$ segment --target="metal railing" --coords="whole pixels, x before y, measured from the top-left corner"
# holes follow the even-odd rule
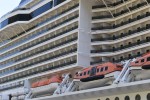
[[[110,29],[114,29],[120,27],[124,25],[127,25],[128,24],[139,20],[150,16],[150,12],[147,12],[147,13],[140,16],[141,15],[137,16],[137,18],[128,19],[128,21],[120,22],[122,23],[115,25],[111,26],[107,26],[95,27],[91,29],[93,30],[99,30]]]
[[[141,2],[143,3],[140,3],[132,7],[130,7],[129,6],[130,11],[132,11],[136,9],[144,6],[148,4],[145,2]],[[110,15],[99,15],[101,16],[96,16],[92,17],[93,20],[96,19],[111,18],[113,17]],[[115,13],[112,15],[115,17],[117,17],[129,12],[129,10],[127,9],[121,11],[117,13]]]
[[[11,65],[19,61],[23,60],[23,59],[33,56],[33,55],[37,55],[38,53],[44,52],[44,51],[47,51],[51,49],[53,49],[57,47],[70,43],[70,42],[76,41],[78,38],[77,37],[74,37],[74,38],[64,41],[58,44],[51,46],[51,47],[43,49],[45,50],[39,51],[33,54],[34,54],[23,58],[23,59],[20,59],[19,60],[15,62],[15,61],[14,61],[10,63],[11,62],[8,63],[0,66],[0,67],[3,68],[7,67],[7,66]],[[12,71],[10,70],[11,72],[14,72],[15,70],[12,70]],[[18,69],[22,69],[21,67],[19,68]],[[72,50],[70,52],[73,52]],[[51,57],[51,59],[54,57]],[[69,52],[67,52],[68,54]],[[7,74],[7,72],[5,72]],[[27,65],[24,65],[27,66]],[[36,63],[38,63],[36,62]],[[50,59],[50,58],[49,58]],[[29,65],[28,65],[29,66]],[[16,68],[17,69],[17,68]],[[9,73],[9,72],[8,73]],[[3,74],[2,75],[3,75]]]
[[[141,45],[142,44],[149,43],[150,41],[150,40],[144,40],[140,41],[137,41],[139,42],[128,44],[130,45],[125,45],[120,47],[111,49],[107,49],[95,50],[91,50],[91,53],[96,53],[109,52],[114,52],[119,51],[124,49],[128,49],[132,47]]]
[[[50,30],[60,26],[60,25],[64,25],[63,24],[68,22],[78,17],[78,15],[74,16],[56,25],[52,27],[41,31],[33,35],[28,38],[25,39],[20,42],[16,43],[16,44],[2,50],[4,51],[8,50],[17,46],[27,41],[29,41],[29,40],[34,38],[40,35],[45,33],[46,32],[50,31]],[[64,34],[77,28],[78,27],[74,27],[71,29],[69,29],[60,33],[56,34],[58,35],[52,36],[51,37],[44,39],[46,40],[42,40],[38,42],[36,42],[36,43],[22,49],[21,49],[18,51],[16,52],[18,53],[29,48],[41,43],[54,38],[56,37]],[[14,53],[17,51],[7,54],[9,55],[1,56],[0,59],[1,60],[8,57],[13,55],[17,53]],[[1,50],[0,52],[2,52]]]
[[[38,24],[40,25],[36,25],[31,28],[27,30],[26,31],[26,32],[22,32],[18,34],[18,35],[11,38],[11,39],[15,39],[15,38],[24,34],[27,32],[32,31],[34,29],[48,22],[49,21],[53,20],[57,18],[61,15],[66,13],[71,10],[74,9],[80,5],[78,4],[76,5],[75,5],[60,13],[54,16],[53,16],[46,20],[40,23]],[[21,40],[15,43],[8,47],[6,47],[0,50],[0,52],[3,52],[10,49],[11,48],[13,48],[25,42],[30,40],[31,39],[32,39],[38,36],[45,31],[40,31],[42,32],[39,32],[35,34],[33,34],[33,35],[23,39],[24,40]]]
[[[114,7],[124,3],[123,0],[120,0],[122,1],[118,1],[114,3],[110,4],[108,4],[108,7]],[[107,7],[104,5],[95,5],[97,6],[93,6],[92,9],[103,8]],[[124,0],[125,1],[130,1],[128,0]]]
[[[27,73],[24,75],[19,76],[11,78],[6,80],[0,81],[1,85],[3,83],[7,83],[8,82],[17,80],[27,77],[41,73],[46,72],[50,70],[61,68],[67,66],[74,64],[78,61],[75,60],[74,60],[64,63],[53,66],[51,66],[48,68],[46,68],[42,70],[36,71],[35,69],[35,72],[29,73]]]
[[[129,30],[128,33],[122,33],[121,35],[110,37],[105,38],[101,38],[91,39],[91,42],[101,41],[114,40],[115,40],[128,36],[139,33],[140,32],[146,31],[150,29],[150,24],[147,24],[146,27],[141,27],[143,28],[138,27],[137,29],[133,30]]]

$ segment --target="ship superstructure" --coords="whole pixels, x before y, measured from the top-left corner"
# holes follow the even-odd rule
[[[138,69],[139,71],[134,67],[135,69],[130,68],[135,59],[150,51],[150,36],[149,32],[150,26],[150,0],[22,0],[18,6],[13,10],[0,18],[0,92],[2,99],[6,96],[6,100],[26,100],[30,99],[49,100],[49,98],[45,99],[44,97],[48,96],[53,100],[60,100],[58,95],[68,96],[64,94],[75,91],[83,93],[89,91],[89,86],[93,88],[90,84],[95,84],[90,81],[86,85],[74,77],[76,75],[89,75],[87,79],[91,79],[91,75],[95,75],[99,72],[100,76],[103,71],[105,71],[110,68],[107,62],[119,65],[119,70],[112,69],[111,71],[111,75],[104,75],[103,81],[98,85],[100,78],[96,76],[96,88],[113,88],[114,85],[122,83],[128,83],[148,79],[149,70],[141,72],[142,68]],[[88,67],[93,66],[87,73],[81,73],[83,67]],[[76,99],[77,100],[94,100],[87,98]],[[136,77],[135,76],[140,73],[144,73]],[[145,59],[144,63],[150,61]],[[98,70],[97,66],[101,66]],[[99,64],[104,64],[104,67]],[[54,81],[54,77],[57,76],[57,77]],[[72,100],[70,99],[63,99],[66,100]],[[116,73],[112,73],[113,70]],[[96,91],[102,91],[101,89]],[[74,94],[79,96],[80,94]]]

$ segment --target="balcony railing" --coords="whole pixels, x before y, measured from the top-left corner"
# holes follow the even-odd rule
[[[16,88],[23,87],[25,85],[20,83],[16,83],[14,84],[9,85],[5,85],[1,87],[0,86],[0,91],[8,90]]]
[[[139,20],[150,16],[150,12],[147,12],[147,13],[140,16],[140,15],[136,17],[138,18],[129,19],[128,21],[122,22],[119,24],[111,26],[104,26],[92,28],[92,30],[99,30],[110,29],[114,29],[120,27],[124,25],[127,25],[128,24]]]
[[[125,3],[123,2],[126,1],[125,2],[129,0],[124,0],[124,1],[122,0],[120,1],[118,1],[112,4],[107,4],[108,7],[114,7],[118,5]],[[103,8],[107,7],[104,5],[95,5],[97,6],[93,6],[92,9]]]
[[[148,4],[145,2],[141,2],[143,3],[140,3],[132,7],[129,7],[130,11],[132,11],[136,9],[144,6]],[[123,10],[122,11],[115,14],[114,13],[114,17],[118,17],[119,16],[129,12],[129,10],[127,9]]]
[[[58,34],[53,36],[40,41],[30,45],[30,46],[24,48],[19,51],[23,51],[34,46],[38,44],[40,44],[49,40],[56,37],[64,34],[74,30],[78,28],[78,26],[74,26],[76,27],[72,27],[72,28],[59,33]]]
[[[125,49],[129,49],[131,47],[137,46],[145,43],[149,43],[150,41],[150,40],[141,40],[143,41],[139,41],[135,43],[132,43],[128,45],[123,46],[116,48],[110,49],[96,50],[91,50],[91,53],[95,53],[108,52],[114,52],[119,51]]]
[[[128,36],[139,33],[139,32],[146,31],[150,29],[150,24],[147,24],[146,27],[144,27],[140,28],[140,27],[135,30],[132,30],[127,33],[122,34],[118,36],[116,36],[105,38],[101,38],[91,39],[91,42],[101,41],[114,40],[115,40]]]
[[[90,62],[90,65],[99,64],[101,64],[103,62],[101,58],[100,60]]]
[[[9,57],[18,53],[32,47],[36,45],[44,42],[59,36],[74,30],[78,28],[78,26],[74,26],[76,27],[72,27],[72,28],[59,33],[55,35],[45,39],[37,42],[28,46],[23,48],[24,49],[20,49],[20,51],[16,51],[8,54],[8,55],[0,57],[0,61],[1,60],[5,58]],[[42,30],[40,34],[42,34],[46,32],[46,30],[43,31]],[[48,31],[48,30],[47,29],[47,31]]]
[[[145,2],[141,3],[140,3],[132,7],[130,7],[129,6],[130,11],[132,11],[136,9],[144,6],[148,4]],[[96,19],[111,18],[113,17],[110,15],[99,15],[101,16],[96,16],[92,17],[93,20]],[[117,17],[129,12],[129,10],[128,9],[124,9],[126,10],[123,10],[117,13],[113,14],[114,17]]]
[[[49,21],[53,20],[57,18],[63,14],[64,14],[72,10],[73,9],[77,8],[79,5],[78,3],[77,5],[75,5],[60,13],[54,16],[53,16],[46,20],[42,22],[37,25],[36,25],[31,28],[25,31],[27,32],[31,31],[35,28],[37,28],[37,27],[42,25],[48,22]],[[40,31],[42,32],[39,32],[35,34],[32,34],[34,35],[27,37],[29,38],[24,38],[24,39],[17,42],[13,44],[11,45],[13,46],[6,47],[0,50],[0,52],[3,52],[10,49],[11,48],[13,48],[27,41],[29,41],[29,40],[34,38],[38,36],[43,33],[44,33],[44,31]],[[24,34],[26,33],[24,32],[22,32],[20,33],[15,36],[11,38],[11,40],[15,38]]]
[[[79,37],[74,37],[74,38],[64,41],[58,44],[52,46],[48,48],[43,49],[42,51],[37,51],[39,52],[35,53],[35,55],[42,52],[47,51],[51,49],[57,48],[58,47],[69,43],[77,40],[78,38]],[[16,62],[12,62],[13,63],[4,64],[6,65],[1,65],[2,68],[3,66],[3,68],[13,64],[14,63]],[[7,72],[5,73],[7,74],[11,72],[13,72],[16,70],[9,70],[10,72]],[[22,60],[24,59],[19,59],[17,62]],[[30,55],[29,57],[33,56],[34,55]],[[23,58],[25,59],[26,58],[28,57]]]
[[[78,61],[75,60],[69,60],[71,61],[67,62],[53,66],[47,67],[49,68],[46,67],[45,69],[39,70],[38,71],[34,70],[36,72],[28,73],[24,74],[26,75],[17,76],[14,78],[9,79],[4,81],[0,81],[0,84],[5,83],[12,81],[13,81],[27,77],[35,75],[40,73],[47,72],[47,71],[60,68],[74,64]]]
[[[142,54],[132,55],[128,57],[123,58],[121,59],[115,60],[112,62],[119,62],[131,59],[142,56],[144,53]]]
[[[113,38],[111,37],[109,38],[101,38],[91,39],[91,42],[102,41],[113,40]]]
[[[57,55],[46,58],[39,61],[33,62],[35,63],[28,64],[24,66],[17,68],[15,68],[15,71],[26,68],[30,66],[44,62],[46,62],[46,61],[54,59],[59,57],[64,56],[77,51],[76,47],[75,49],[73,49],[69,51],[64,52],[60,54],[57,54]]]
[[[109,18],[113,18],[112,15],[103,15],[99,16],[96,16],[92,17],[92,20],[97,19]]]
[[[51,48],[46,48],[40,51],[38,51],[26,56],[16,60],[14,61],[16,62],[20,61],[33,56],[40,54],[43,52],[45,52],[51,49],[54,49],[50,47]]]
[[[5,51],[11,49],[9,48],[13,48],[19,45],[20,44],[30,40],[31,39],[32,39],[41,34],[43,34],[48,31],[55,28],[68,22],[78,17],[78,15],[77,15],[75,16],[74,16],[65,20],[62,22],[58,24],[47,29],[43,30],[42,31],[35,34],[29,38],[28,38],[25,40],[21,42],[7,48],[5,48]],[[9,57],[11,54],[15,54],[13,53],[9,54]],[[2,59],[1,56],[0,58]],[[53,36],[53,38],[54,38],[54,37]],[[4,58],[5,58],[5,57],[4,56]]]
[[[110,60],[108,61],[110,62],[119,63],[119,62],[131,59],[138,57],[139,57],[145,53],[141,53],[143,54],[131,55],[131,56],[120,59],[116,60]],[[107,61],[102,61],[102,59],[95,61],[93,61],[90,63],[91,65],[104,63],[107,62],[109,62]]]

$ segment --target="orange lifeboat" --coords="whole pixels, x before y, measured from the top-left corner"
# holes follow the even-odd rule
[[[52,83],[59,83],[63,80],[62,79],[60,76],[54,76],[49,79],[44,80],[33,83],[32,82],[32,86],[30,87],[34,88],[43,86],[48,85]]]
[[[79,86],[79,90],[83,90],[88,89],[95,88],[108,85],[112,84],[113,81],[116,77],[117,79],[117,77],[121,71],[123,67],[123,66],[119,64],[116,64],[109,62],[105,63],[95,66],[93,66],[86,68],[85,68],[79,72],[77,72],[74,78],[75,79],[80,80]]]
[[[34,84],[33,82],[31,87],[34,88],[38,87],[39,82],[35,82]]]
[[[95,66],[92,66],[88,68],[83,69],[81,72],[76,73],[75,77],[73,78],[78,79],[80,79],[80,81],[85,82],[91,81],[95,80],[102,79],[107,76],[108,76],[112,73],[116,71],[121,71],[122,69],[122,65],[118,64],[110,63],[112,62],[109,62]]]
[[[141,56],[143,57],[138,58],[133,62],[131,62],[130,66],[134,69],[150,69],[150,52],[148,53],[147,53],[143,55]]]
[[[31,88],[32,94],[34,97],[39,96],[45,95],[49,95],[54,92],[62,81],[62,77],[58,76],[54,76],[48,79],[43,80],[36,82],[32,83]]]

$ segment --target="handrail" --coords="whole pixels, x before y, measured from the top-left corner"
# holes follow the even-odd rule
[[[121,72],[114,82],[114,84],[118,84],[120,81],[122,77],[123,79],[123,75],[124,76],[126,72],[129,67],[129,65],[131,61],[132,60],[127,60],[129,61],[126,61],[124,66],[123,67],[122,71]]]

